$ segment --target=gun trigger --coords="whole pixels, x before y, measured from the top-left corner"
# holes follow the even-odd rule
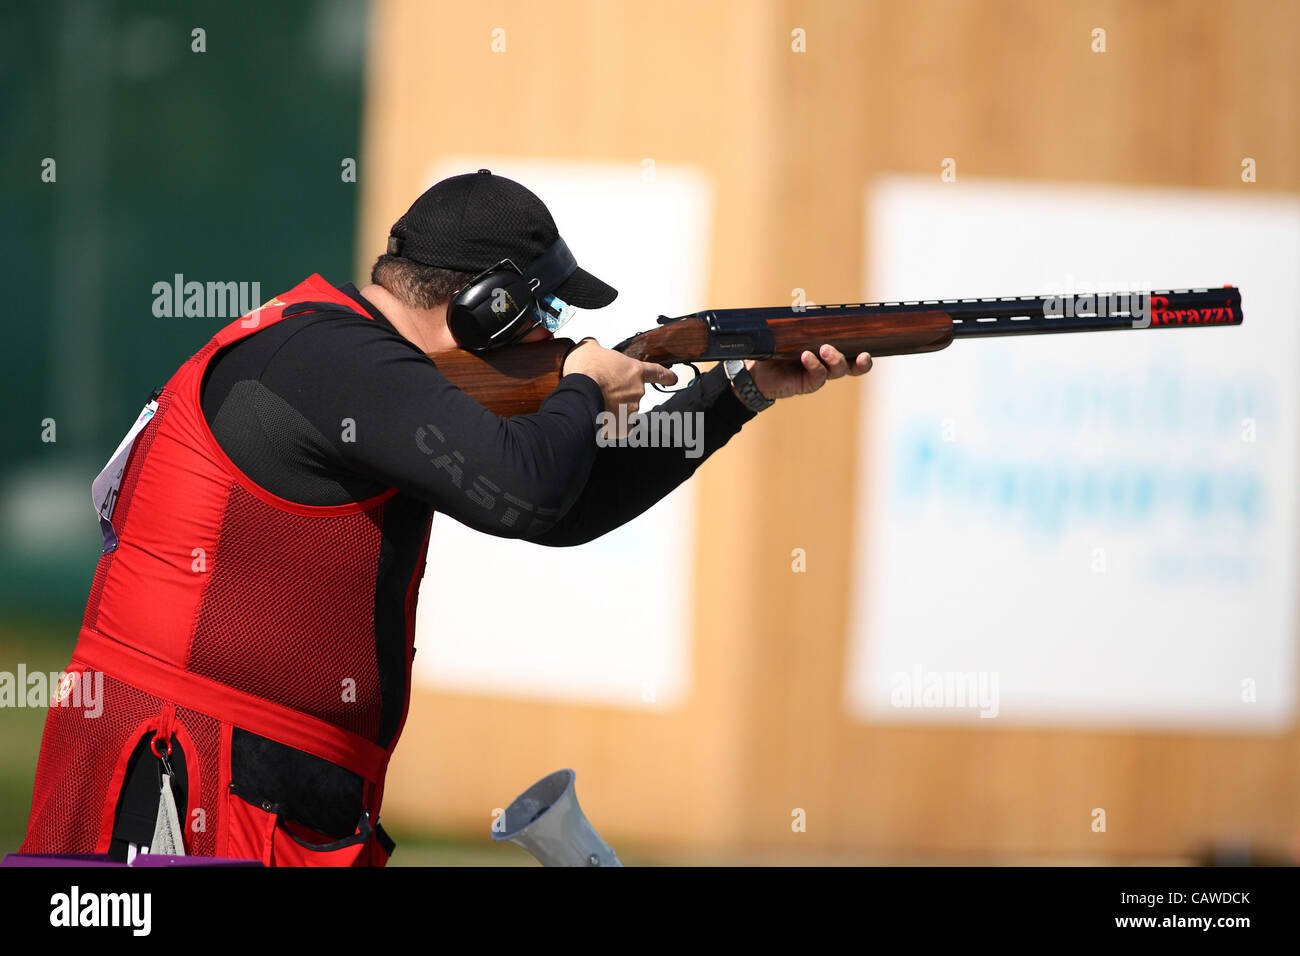
[[[702,374],[699,368],[694,362],[682,362],[674,363],[674,365],[683,365],[692,369],[693,374],[690,380],[673,388],[667,388],[657,383],[652,383],[652,387],[659,392],[666,394],[672,394],[694,386],[697,384]]]

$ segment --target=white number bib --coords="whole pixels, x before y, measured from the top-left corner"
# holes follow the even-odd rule
[[[97,513],[104,538],[103,555],[117,549],[118,539],[111,521],[117,501],[123,475],[133,446],[140,433],[157,412],[158,402],[150,399],[104,468],[92,483],[92,504]]]

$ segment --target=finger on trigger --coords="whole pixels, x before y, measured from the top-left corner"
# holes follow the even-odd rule
[[[648,383],[656,383],[666,385],[676,384],[679,376],[670,368],[653,363],[643,363],[642,374],[642,381]]]

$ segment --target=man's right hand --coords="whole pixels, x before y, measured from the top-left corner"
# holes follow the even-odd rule
[[[604,397],[606,410],[617,416],[620,404],[627,406],[626,416],[630,418],[637,410],[646,384],[674,385],[678,379],[676,373],[666,367],[633,359],[621,353],[603,348],[595,339],[589,338],[583,340],[567,354],[563,367],[563,375],[578,373],[587,375],[598,384]]]

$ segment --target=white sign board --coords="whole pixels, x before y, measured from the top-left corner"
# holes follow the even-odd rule
[[[594,542],[575,548],[557,549],[483,535],[440,516],[434,522],[418,609],[415,678],[422,686],[455,691],[645,709],[674,707],[685,698],[690,682],[689,619],[692,575],[694,495],[690,481],[634,521]],[[606,347],[653,326],[658,314],[681,315],[704,307],[713,196],[706,178],[692,168],[474,157],[448,159],[432,168],[426,184],[483,167],[522,183],[542,199],[581,266],[620,290],[618,299],[606,309],[580,312],[559,334],[576,339],[592,334]],[[651,391],[640,407],[647,410],[662,397]]]
[[[1256,196],[1251,185],[1229,193],[892,179],[878,182],[866,195],[866,299],[884,300],[1240,286],[1246,323],[1241,327],[1161,329],[959,340],[943,353],[880,359],[865,389],[847,699],[852,714],[873,721],[1010,722],[1280,733],[1294,720],[1296,693],[1298,374],[1300,370],[1300,203]]]

